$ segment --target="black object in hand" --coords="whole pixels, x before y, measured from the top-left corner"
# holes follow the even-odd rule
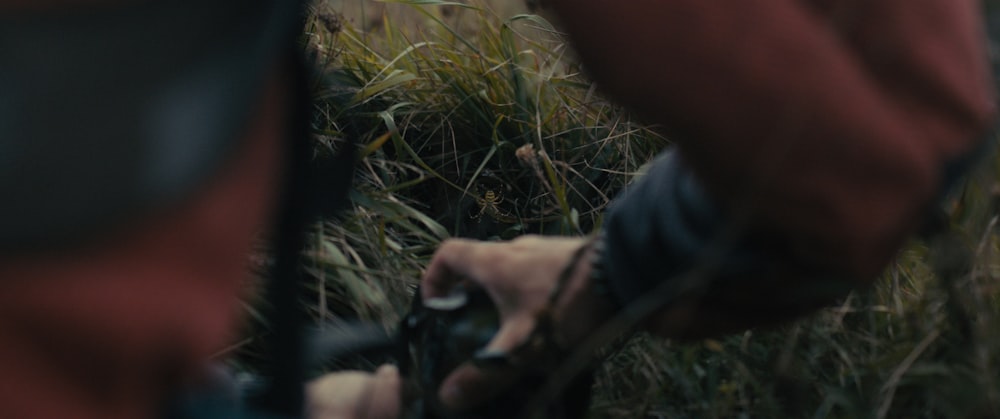
[[[403,320],[400,330],[401,344],[398,359],[401,374],[409,378],[416,391],[411,417],[426,419],[480,419],[542,417],[555,419],[584,417],[589,403],[591,386],[593,379],[592,372],[588,371],[573,380],[569,387],[556,398],[545,405],[543,411],[529,412],[525,410],[547,378],[542,372],[522,370],[518,382],[497,397],[477,407],[459,412],[446,410],[436,396],[444,379],[461,364],[471,361],[481,368],[517,368],[504,353],[487,353],[482,350],[499,330],[500,320],[498,311],[486,292],[481,289],[466,290],[458,288],[451,296],[424,301],[417,290],[410,312]]]

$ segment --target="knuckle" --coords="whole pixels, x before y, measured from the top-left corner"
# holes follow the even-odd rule
[[[512,247],[519,250],[528,249],[539,245],[543,240],[542,236],[534,235],[523,235],[512,240],[510,243]]]

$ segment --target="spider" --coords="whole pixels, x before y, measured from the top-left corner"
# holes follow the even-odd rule
[[[503,200],[502,192],[498,192],[491,189],[485,191],[482,197],[476,197],[476,201],[479,206],[479,212],[470,217],[479,221],[485,213],[495,220],[502,221],[502,219],[510,218],[510,214],[505,213],[497,206],[504,201]]]

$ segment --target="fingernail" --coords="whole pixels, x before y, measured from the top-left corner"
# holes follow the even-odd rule
[[[394,365],[390,364],[386,364],[379,367],[376,371],[376,375],[394,375],[398,374],[398,368]]]
[[[485,349],[481,349],[475,353],[472,361],[475,366],[481,369],[498,368],[510,368],[513,364],[511,358],[506,351]]]

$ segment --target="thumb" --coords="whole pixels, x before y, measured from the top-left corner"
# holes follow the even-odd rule
[[[402,406],[402,385],[398,370],[395,366],[386,364],[378,368],[373,378],[374,382],[371,397],[370,395],[368,411],[365,416],[359,416],[359,419],[363,418],[370,419],[391,419],[400,417]]]
[[[505,392],[521,375],[520,368],[503,362],[486,362],[466,362],[454,370],[443,382],[438,395],[445,407],[452,410],[463,410],[483,403]],[[485,356],[495,355],[508,358],[528,337],[535,327],[536,321],[530,316],[521,316],[516,318],[508,319],[482,352]]]

